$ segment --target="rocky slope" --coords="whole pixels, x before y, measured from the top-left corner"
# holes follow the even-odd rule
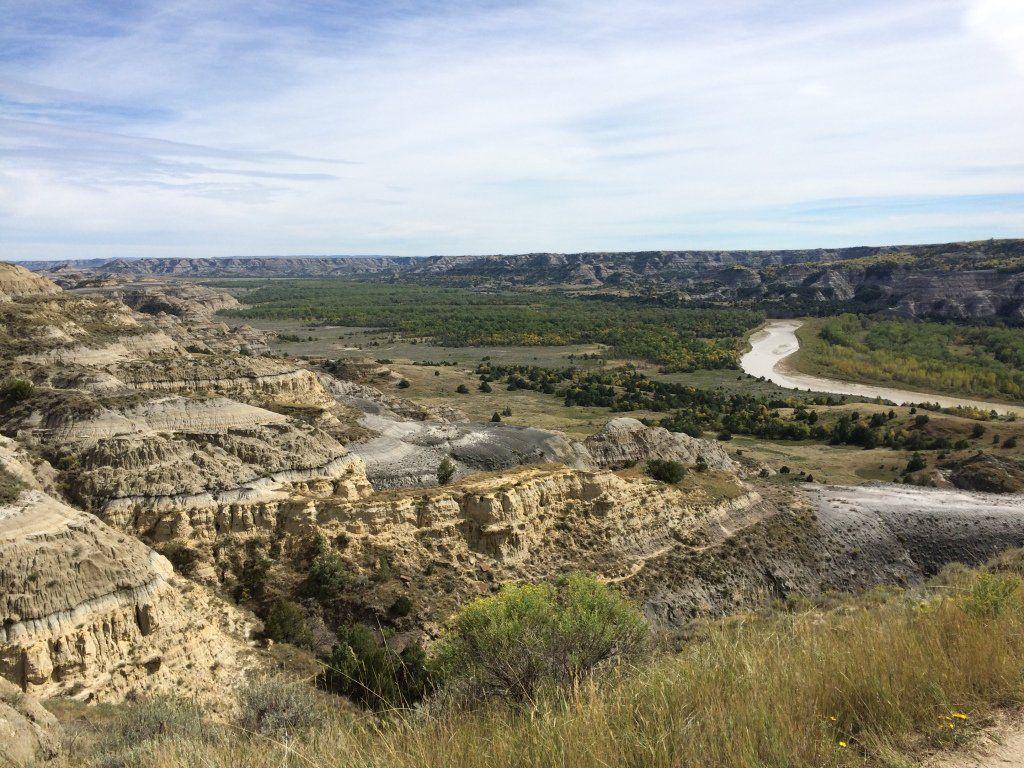
[[[185,690],[209,702],[221,701],[244,671],[261,663],[246,642],[254,621],[173,572],[169,562],[136,539],[107,526],[91,514],[73,508],[41,490],[26,456],[8,439],[0,443],[0,462],[6,472],[19,478],[22,488],[14,498],[0,505],[0,677],[36,696],[68,695],[87,701],[118,701],[130,695],[169,693]]]
[[[838,310],[891,312],[902,316],[953,319],[1003,319],[1017,324],[1024,321],[1024,240],[1008,239],[944,244],[779,251],[697,251],[547,253],[492,256],[378,257],[330,257],[112,260],[104,262],[33,262],[30,266],[69,284],[100,279],[137,279],[141,277],[336,277],[341,276],[427,278],[446,277],[500,285],[553,286],[663,292],[671,299],[723,302],[756,302],[774,313],[814,314]]]
[[[680,631],[696,616],[825,591],[920,579],[951,559],[975,558],[1024,541],[1024,509],[1018,496],[995,502],[983,493],[932,498],[918,489],[802,489],[746,475],[715,441],[698,440],[620,417],[583,442],[546,430],[473,423],[451,411],[427,409],[398,397],[386,370],[360,376],[339,366],[316,371],[299,362],[254,353],[250,337],[220,328],[211,313],[226,300],[211,288],[118,287],[93,295],[56,291],[51,284],[32,284],[0,300],[0,381],[8,381],[0,408],[0,617],[0,676],[38,696],[63,695],[102,701],[177,690],[213,700],[262,661],[246,641],[253,619],[212,595],[229,594],[265,614],[282,599],[308,612],[315,643],[330,650],[336,628],[357,621],[390,628],[397,646],[431,636],[451,612],[468,600],[514,581],[548,579],[571,570],[591,571],[637,599],[657,627]],[[650,458],[673,459],[693,469],[678,487],[654,482],[636,468]],[[327,556],[344,591],[323,601],[309,590],[313,564]],[[25,714],[0,704],[0,731],[14,721],[26,749],[44,749]],[[453,483],[437,487],[436,468],[447,457],[457,465]]]
[[[0,764],[21,768],[51,759],[60,755],[60,728],[56,720],[34,697],[26,696],[21,689],[0,677]]]

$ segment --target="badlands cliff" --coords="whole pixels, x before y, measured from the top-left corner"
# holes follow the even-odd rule
[[[385,628],[389,643],[402,648],[430,639],[457,608],[510,582],[550,579],[573,570],[587,571],[636,598],[655,627],[682,632],[695,618],[831,590],[918,581],[954,559],[978,560],[1002,548],[1024,544],[1024,501],[969,493],[938,497],[920,489],[843,489],[775,484],[728,455],[722,445],[617,417],[584,441],[546,430],[470,421],[453,409],[425,407],[399,397],[386,368],[366,377],[350,365],[313,365],[260,353],[263,335],[252,329],[229,329],[213,316],[231,300],[216,290],[192,285],[118,286],[68,293],[40,277],[12,268],[0,271],[0,733],[12,755],[46,757],[57,749],[51,721],[35,702],[55,695],[102,703],[170,693],[225,707],[234,686],[271,664],[259,621],[283,604],[298,610],[308,629],[307,647],[329,653],[340,629],[356,623]],[[638,469],[650,458],[677,460],[694,470],[676,487],[655,482]],[[312,598],[311,574],[325,559],[341,592]],[[447,458],[456,466],[452,483],[437,486],[437,468]]]

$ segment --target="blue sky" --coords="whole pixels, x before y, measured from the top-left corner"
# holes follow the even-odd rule
[[[785,248],[1024,236],[1024,3],[1020,0],[728,0],[372,2],[173,2],[0,2],[0,259],[343,253],[411,254],[700,248]]]

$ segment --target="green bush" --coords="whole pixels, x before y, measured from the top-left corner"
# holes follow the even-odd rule
[[[681,463],[672,460],[652,459],[646,463],[646,473],[654,479],[663,482],[673,484],[680,482],[686,476],[686,469]]]
[[[334,601],[341,597],[351,584],[352,576],[341,556],[337,553],[326,548],[313,558],[307,578],[306,587],[307,594],[323,603]]]
[[[24,486],[21,480],[4,469],[0,466],[0,504],[10,503],[16,500]]]
[[[1014,600],[1019,600],[1018,594],[1020,583],[1020,579],[1013,576],[986,573],[981,573],[970,586],[964,608],[972,615],[978,618],[993,619],[1001,615]]]
[[[0,401],[10,404],[19,403],[31,397],[35,390],[33,383],[24,379],[10,378],[0,383]]]
[[[908,461],[906,468],[906,472],[915,472],[924,469],[927,465],[925,460],[921,454],[915,452]]]
[[[395,599],[388,611],[389,617],[393,619],[406,617],[411,613],[413,606],[411,599],[406,595],[401,595]]]
[[[319,724],[324,718],[324,706],[311,686],[300,681],[281,676],[274,676],[250,681],[239,689],[237,696],[239,725],[246,732],[258,734],[282,741],[287,741]]]
[[[465,384],[461,384],[456,388],[456,392],[460,394],[469,394],[469,388]]]
[[[640,610],[610,587],[586,575],[572,574],[555,583],[505,586],[498,594],[471,602],[455,616],[434,649],[432,668],[439,683],[470,696],[496,696],[519,700],[530,699],[542,684],[575,682],[597,665],[613,658],[635,656],[645,646],[649,631]]]
[[[421,647],[415,645],[407,647],[399,653],[389,646],[385,637],[362,625],[355,625],[338,631],[339,640],[328,660],[327,683],[330,689],[374,709],[411,705],[422,699],[428,687],[428,675],[425,663],[425,655]]]
[[[444,458],[438,467],[436,473],[437,480],[440,485],[447,485],[453,478],[456,471],[456,465],[448,458]]]
[[[309,627],[306,613],[299,604],[288,600],[278,600],[271,606],[264,624],[264,632],[267,637],[277,642],[286,642],[300,647],[313,648],[315,644],[315,639]]]

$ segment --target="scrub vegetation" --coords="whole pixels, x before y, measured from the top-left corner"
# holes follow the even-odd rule
[[[572,585],[513,588],[469,606],[454,619],[431,655],[441,675],[439,692],[419,709],[391,709],[375,715],[292,695],[271,710],[263,703],[278,700],[266,691],[243,697],[238,726],[225,727],[181,706],[150,707],[140,722],[137,704],[93,727],[78,725],[78,765],[191,766],[364,766],[368,768],[481,768],[639,766],[655,768],[789,766],[793,768],[913,765],[924,750],[963,745],[998,709],[1024,702],[1024,586],[1020,553],[1008,553],[981,570],[949,568],[929,585],[908,591],[877,592],[831,604],[777,606],[705,625],[678,651],[639,651],[639,614],[609,590],[581,577]],[[445,697],[445,686],[464,684],[467,674],[487,696]],[[503,685],[507,669],[529,674],[529,685]],[[632,652],[619,658],[610,651],[623,642]]]

